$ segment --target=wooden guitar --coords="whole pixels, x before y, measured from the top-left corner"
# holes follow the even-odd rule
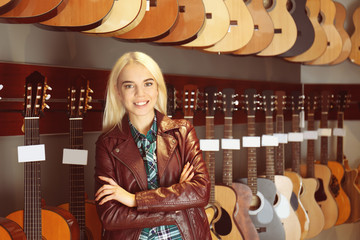
[[[360,200],[360,190],[356,184],[355,181],[358,175],[357,169],[351,169],[348,163],[348,160],[344,157],[343,146],[343,136],[337,136],[337,148],[336,161],[344,165],[345,171],[342,186],[345,192],[349,198],[351,203],[350,209],[351,209],[349,218],[347,219],[346,223],[356,222],[360,220],[360,210],[359,206]],[[338,94],[338,98],[336,106],[337,106],[337,127],[343,130],[344,124],[344,112],[348,105],[350,97],[347,91],[340,91]]]
[[[125,33],[119,34],[115,36],[117,38],[134,40],[151,41],[155,40],[160,39],[168,35],[170,30],[176,22],[179,14],[179,6],[177,0],[146,0],[148,5],[147,11],[146,11],[144,16],[140,23],[133,29]]]
[[[357,8],[356,8],[353,14],[352,18],[355,29],[351,36],[351,45],[352,43],[351,51],[349,55],[349,58],[351,62],[355,64],[360,65],[360,7],[359,7]]]
[[[0,217],[0,239],[5,240],[26,240],[26,236],[22,228],[15,222],[11,220],[6,218]]]
[[[349,35],[345,29],[344,28],[344,24],[346,17],[346,10],[344,6],[340,3],[338,2],[334,2],[336,9],[335,22],[335,26],[341,37],[342,41],[342,50],[338,58],[329,64],[333,65],[338,64],[346,60],[349,56],[351,49],[351,40]]]
[[[85,0],[68,0],[67,4],[62,11],[57,13],[57,15],[50,19],[45,21],[40,22],[38,26],[44,28],[52,30],[80,31],[84,31],[95,28],[99,26],[109,17],[109,13],[114,3],[114,0],[91,0],[93,1]]]
[[[293,18],[288,11],[286,5],[288,0],[267,0],[263,3],[268,12],[271,18],[274,25],[274,36],[270,44],[263,50],[256,55],[261,56],[273,56],[281,54],[287,51],[294,45],[297,38],[297,29],[296,24]]]
[[[230,25],[227,34],[219,41],[212,46],[211,47],[202,49],[203,51],[217,53],[228,53],[233,52],[245,46],[250,40],[254,32],[254,23],[251,15],[248,9],[245,4],[242,0],[224,0],[226,6],[229,12],[230,20]]]
[[[197,35],[196,39],[188,43],[181,45],[184,47],[205,48],[213,45],[217,42],[221,40],[226,34],[229,28],[230,24],[230,18],[228,10],[223,0],[208,0],[203,2],[205,9],[205,21],[201,29]]]
[[[251,189],[245,184],[237,182],[233,182],[233,150],[229,149],[223,149],[223,184],[226,186],[217,185],[215,189],[215,199],[219,202],[222,207],[222,212],[221,217],[215,224],[215,232],[220,235],[222,239],[259,239],[256,229],[250,218],[249,213],[252,197]],[[232,120],[233,112],[236,108],[237,103],[235,91],[233,88],[226,88],[222,90],[222,99],[224,115],[224,139],[230,139],[234,138],[232,134],[233,130]],[[235,194],[235,196],[230,195],[229,187]]]
[[[334,24],[336,9],[334,2],[331,0],[320,0],[320,12],[319,16],[320,20],[319,21],[324,29],[327,37],[327,46],[325,52],[318,58],[312,61],[304,63],[310,65],[323,65],[328,64],[336,60],[340,56],[342,48],[342,42],[341,37]]]
[[[177,91],[173,85],[169,83],[166,83],[167,93],[168,98],[167,103],[167,115],[170,119],[171,118],[175,115],[177,107],[177,99],[176,94],[177,96]]]
[[[59,207],[69,211],[75,216],[80,228],[80,240],[101,239],[102,226],[96,211],[96,207],[94,202],[86,199],[84,176],[84,165],[71,165],[69,167],[69,178],[70,194],[69,203],[61,204]],[[82,77],[81,77],[72,82],[68,90],[68,107],[70,127],[70,149],[83,149],[83,119],[87,109],[92,108],[87,103],[92,99],[89,95],[92,91],[89,87],[89,81]]]
[[[205,10],[204,5],[202,0],[194,0],[190,1],[184,0],[178,0],[179,8],[179,13],[176,21],[174,25],[170,29],[168,34],[162,38],[153,42],[170,45],[178,45],[190,42],[195,39],[196,39],[199,32],[204,24],[205,18]]]
[[[24,163],[24,191],[25,199],[24,210],[19,210],[8,215],[7,218],[14,221],[22,227],[26,235],[26,239],[30,240],[47,239],[56,239],[60,240],[69,239],[79,239],[79,226],[73,216],[67,211],[60,208],[47,206],[42,208],[41,201],[40,182],[41,184],[40,161],[28,162]],[[46,92],[48,88],[46,82],[46,78],[36,71],[26,77],[25,88],[24,127],[25,137],[25,145],[34,145],[40,143],[39,124],[39,118],[45,106]]]
[[[21,0],[11,9],[0,15],[0,22],[5,23],[36,23],[42,21],[44,21],[56,16],[58,12],[62,11],[67,4],[68,0],[51,0],[47,1],[35,0]]]
[[[106,20],[102,22],[100,26],[82,32],[89,34],[97,34],[101,36],[110,36],[110,37],[124,33],[128,32],[134,28],[140,23],[144,16],[146,11],[146,0],[115,0]]]
[[[309,229],[309,218],[307,213],[303,205],[300,197],[304,187],[303,184],[302,179],[300,175],[299,168],[300,164],[301,142],[291,142],[291,151],[292,155],[291,158],[292,162],[290,170],[286,170],[284,174],[285,176],[289,177],[293,184],[293,191],[298,200],[298,206],[296,209],[296,213],[298,217],[301,227],[301,237],[302,239],[306,237]],[[296,91],[292,93],[292,132],[300,132],[299,123],[299,114],[302,109],[302,104],[303,100],[300,92]],[[296,204],[294,201],[292,205]]]
[[[300,198],[307,212],[310,221],[309,228],[306,238],[312,238],[318,235],[324,229],[325,220],[323,212],[316,200],[315,195],[316,191],[324,192],[323,187],[319,180],[315,178],[314,167],[315,155],[314,157],[315,140],[309,139],[307,142],[307,163],[300,166],[301,175],[303,176],[302,180],[304,187]],[[306,99],[307,107],[308,131],[314,131],[314,115],[318,100],[317,99],[317,95],[315,92],[311,92]]]
[[[304,52],[298,55],[292,57],[284,58],[287,60],[293,62],[306,62],[314,60],[321,56],[325,51],[327,47],[327,37],[325,31],[318,21],[318,17],[320,12],[320,0],[307,0],[306,4],[306,8],[308,16],[313,26],[315,34],[313,44]]]
[[[271,42],[273,38],[274,34],[274,26],[272,20],[270,16],[266,10],[263,4],[263,0],[243,0],[246,4],[246,5],[249,10],[254,22],[254,32],[252,37],[246,45],[240,49],[233,52],[232,54],[237,54],[241,55],[250,54],[254,54],[259,52],[266,48]]]
[[[281,222],[273,207],[277,191],[274,182],[265,178],[258,178],[257,173],[257,165],[256,148],[254,147],[247,148],[248,172],[248,178],[240,179],[238,181],[248,185],[252,192],[252,199],[249,212],[250,217],[258,232],[260,239],[285,239],[285,232]],[[257,108],[257,95],[255,89],[246,89],[244,93],[247,112],[248,130],[248,136],[255,136],[255,112]]]
[[[283,57],[289,57],[298,55],[304,52],[310,48],[314,41],[315,35],[314,29],[312,24],[306,12],[306,0],[287,0],[287,8],[294,20],[296,24],[297,32],[297,37],[295,42],[293,46],[289,50],[279,56]]]
[[[184,119],[188,120],[191,124],[193,124],[194,114],[197,110],[198,108],[198,101],[200,93],[197,85],[190,84],[186,84],[183,89],[182,100],[182,106],[184,117]]]
[[[280,219],[284,227],[286,239],[301,239],[301,227],[300,222],[293,208],[290,204],[291,198],[292,196],[297,199],[295,195],[293,195],[293,185],[291,181],[288,177],[284,176],[284,159],[282,158],[275,157],[275,146],[265,146],[266,168],[266,178],[274,182],[277,190],[275,200],[273,204],[275,211]],[[274,91],[270,90],[266,90],[262,92],[263,104],[263,109],[265,112],[265,134],[272,136],[274,133],[273,127],[274,123],[273,118],[273,112],[275,108],[274,103],[278,101],[275,101]],[[283,152],[277,151],[277,156],[284,156]],[[281,170],[275,176],[275,169]],[[274,163],[276,158],[276,164]]]
[[[326,166],[328,166],[332,174],[331,177],[330,185],[329,185],[332,196],[334,197],[337,205],[338,212],[337,219],[334,225],[338,225],[343,223],[349,218],[350,212],[350,201],[348,197],[342,188],[341,183],[343,179],[344,173],[344,168],[342,164],[336,161],[329,161],[328,154],[328,136],[321,136],[321,156],[320,163]],[[321,91],[321,113],[320,128],[328,128],[328,113],[330,105],[330,95],[328,91]]]
[[[9,11],[13,8],[18,4],[20,0],[0,0],[0,15],[5,13]]]

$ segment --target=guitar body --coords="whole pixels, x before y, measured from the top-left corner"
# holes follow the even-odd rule
[[[20,0],[0,0],[0,15],[5,13],[9,11],[13,8],[18,4]]]
[[[215,185],[215,201],[218,202],[221,207],[221,215],[215,223],[214,225],[216,234],[223,240],[229,239],[227,240],[238,239],[243,239],[240,232],[235,223],[233,217],[234,213],[238,207],[237,202],[236,192],[230,187],[221,185]]]
[[[123,0],[119,1],[114,1],[113,7],[112,7],[106,20],[102,22],[100,26],[83,32],[83,33],[94,34],[98,34],[102,36],[113,36],[127,32],[136,27],[140,23],[143,18],[145,14],[146,8],[146,0]]]
[[[221,239],[216,233],[214,224],[216,223],[221,216],[221,207],[218,203],[214,203],[212,204],[208,204],[205,208],[205,212],[207,216],[208,221],[210,225],[210,231],[211,237],[213,240],[217,240]]]
[[[203,1],[206,16],[205,21],[201,29],[197,35],[197,38],[190,42],[182,45],[184,47],[208,47],[213,45],[217,42],[221,40],[226,34],[229,28],[230,23],[230,19],[229,12],[223,0],[210,0],[206,1]]]
[[[286,5],[288,0],[277,0],[272,2],[274,3],[270,6],[266,7],[267,10],[271,18],[274,25],[274,35],[272,40],[268,47],[267,47],[256,55],[263,56],[272,56],[279,55],[289,50],[295,43],[297,36],[297,29],[296,24],[293,18],[288,11]]]
[[[0,239],[5,240],[26,240],[26,238],[25,233],[24,233],[22,228],[15,222],[11,220],[6,218],[0,217]]]
[[[183,0],[178,0],[179,8],[179,13],[176,22],[170,30],[169,34],[164,37],[154,42],[160,43],[171,44],[180,44],[190,42],[196,38],[198,33],[201,29],[204,24],[205,18],[205,10],[204,5],[202,0],[195,0],[191,1]]]
[[[169,34],[170,29],[173,27],[177,20],[179,12],[179,6],[177,0],[157,0],[154,5],[150,5],[149,10],[145,12],[144,16],[140,23],[133,29],[127,32],[122,34],[116,35],[117,38],[126,39],[141,40],[148,41],[162,38]]]
[[[273,208],[273,204],[275,200],[276,193],[276,189],[275,184],[271,181],[267,179],[263,178],[258,178],[257,181],[258,191],[257,195],[260,201],[257,209],[250,208],[249,213],[250,217],[258,232],[259,238],[263,240],[268,239],[285,239],[285,232],[279,217],[277,215]],[[247,179],[243,178],[236,181],[247,184]]]
[[[338,162],[334,161],[328,161],[328,166],[331,171],[332,174],[330,184],[330,189],[333,194],[334,197],[337,204],[338,210],[338,218],[335,224],[335,225],[339,225],[344,223],[349,218],[351,210],[351,206],[350,201],[348,197],[343,189],[341,185],[343,179],[344,173],[344,169],[343,165]]]
[[[34,23],[46,20],[56,16],[57,13],[63,10],[68,0],[51,0],[47,1],[33,0],[21,0],[15,7],[1,15],[0,16],[0,22],[5,23]]]
[[[301,239],[301,227],[300,222],[294,210],[290,204],[293,191],[293,185],[291,181],[288,177],[280,175],[275,175],[274,178],[275,184],[277,191],[276,198],[274,206],[275,211],[280,219],[284,227],[285,233],[285,239]]]
[[[250,40],[254,32],[254,25],[252,17],[244,2],[237,0],[224,0],[226,6],[228,10],[230,18],[230,26],[226,35],[222,39],[212,46],[208,48],[202,49],[207,52],[221,53],[222,52],[227,53],[235,51],[245,46]]]
[[[73,216],[68,212],[60,208],[52,207],[47,206],[41,209],[41,223],[42,235],[44,239],[60,240],[69,239],[79,239],[79,227]],[[7,217],[18,224],[22,228],[24,228],[24,210],[19,210],[8,215]]]
[[[67,4],[61,12],[58,12],[56,16],[48,20],[44,21],[39,24],[40,27],[48,28],[52,30],[82,31],[85,31],[99,26],[110,16],[108,15],[112,8],[114,0],[94,0],[90,1],[86,0],[68,0]]]
[[[297,173],[288,171],[285,171],[284,175],[288,177],[291,181],[293,184],[293,191],[294,195],[297,197],[297,207],[295,211],[301,226],[301,239],[305,238],[309,229],[309,223],[310,225],[309,218],[307,212],[304,207],[300,198],[301,189],[303,188],[302,179]],[[292,202],[292,206],[295,206],[296,202]]]
[[[358,175],[358,170],[356,169],[351,169],[349,165],[348,166],[348,161],[346,158],[344,161],[345,171],[344,178],[343,187],[348,196],[349,196],[351,205],[351,211],[350,216],[346,222],[347,223],[352,223],[356,222],[360,220],[360,209],[359,205],[360,201],[360,190],[356,184],[356,180]]]
[[[351,51],[349,57],[350,61],[358,65],[360,65],[360,48],[359,50],[360,44],[360,7],[358,7],[354,12],[352,17],[355,30],[351,36],[351,45],[352,43]]]
[[[314,168],[315,176],[319,181],[320,186],[315,195],[316,200],[320,206],[323,212],[325,220],[324,228],[323,229],[325,230],[330,228],[334,226],[337,220],[338,216],[338,208],[335,200],[330,191],[329,187],[331,179],[331,173],[330,169],[326,166],[321,164],[314,164]]]
[[[351,49],[351,41],[350,37],[347,32],[344,28],[344,24],[346,17],[346,10],[344,6],[340,3],[338,2],[334,2],[336,9],[335,22],[335,26],[341,37],[342,41],[342,50],[340,55],[335,61],[331,62],[331,66],[332,65],[338,64],[346,60],[349,56]]]
[[[310,48],[314,42],[315,34],[313,26],[306,12],[306,0],[287,0],[291,5],[290,13],[294,20],[296,24],[298,34],[295,42],[293,46],[289,50],[279,56],[283,57],[287,57],[296,56],[304,52]]]
[[[232,54],[246,55],[247,54],[254,54],[259,52],[266,48],[271,42],[273,38],[274,34],[274,26],[272,20],[270,16],[264,7],[263,0],[252,0],[247,2],[247,7],[249,10],[254,22],[254,28],[255,30],[251,39],[245,46],[238,50],[233,52]]]
[[[96,207],[95,203],[92,201],[86,200],[85,207],[85,225],[86,227],[85,232],[80,232],[80,236],[85,236],[85,238],[80,238],[80,240],[86,239],[89,240],[94,240],[101,239],[102,227],[102,226],[101,222],[97,214]],[[69,203],[65,203],[58,206],[58,207],[63,209],[69,211]]]

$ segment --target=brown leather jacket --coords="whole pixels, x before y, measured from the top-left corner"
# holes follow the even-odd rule
[[[210,191],[210,180],[195,131],[192,125],[187,120],[172,120],[156,111],[158,125],[157,142],[157,157],[160,188],[153,190],[147,190],[147,182],[145,166],[130,131],[126,115],[123,119],[122,125],[123,131],[117,126],[108,132],[101,135],[96,144],[95,192],[104,184],[97,176],[104,176],[112,178],[122,187],[131,193],[135,193],[137,204],[137,208],[130,208],[116,201],[109,201],[102,205],[97,205],[97,211],[104,227],[103,239],[114,239],[119,240],[138,239],[142,228],[163,225],[177,225],[184,240],[204,240],[211,239],[209,225],[204,209],[208,202]],[[194,176],[190,182],[179,183],[181,172],[186,162],[190,162],[194,168]]]

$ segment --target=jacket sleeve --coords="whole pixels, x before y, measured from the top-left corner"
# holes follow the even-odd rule
[[[200,145],[194,127],[186,120],[185,123],[179,130],[178,134],[175,134],[179,145],[179,150],[182,163],[182,167],[188,162],[192,163],[194,175],[191,181],[187,182],[179,183],[174,184],[168,187],[161,187],[157,189],[144,191],[136,193],[137,211],[157,212],[162,211],[175,211],[189,208],[204,207],[208,204],[210,193],[210,181],[205,162],[203,159],[202,152],[200,149]]]
[[[175,212],[144,212],[140,212],[135,208],[128,207],[116,201],[112,200],[100,205],[96,202],[97,211],[103,225],[103,228],[110,231],[124,229],[137,228],[152,227],[162,225],[170,225],[175,223],[174,219],[176,214]],[[115,166],[114,161],[108,148],[110,144],[107,145],[103,138],[102,141],[97,140],[96,147],[96,154],[95,177],[95,193],[105,183],[98,178],[98,176],[103,176],[116,179]],[[117,184],[121,186],[121,182]]]

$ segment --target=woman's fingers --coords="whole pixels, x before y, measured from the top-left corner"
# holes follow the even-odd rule
[[[190,181],[194,175],[192,171],[193,170],[193,166],[188,162],[189,163],[186,163],[182,171],[180,178],[180,183],[187,181]]]

